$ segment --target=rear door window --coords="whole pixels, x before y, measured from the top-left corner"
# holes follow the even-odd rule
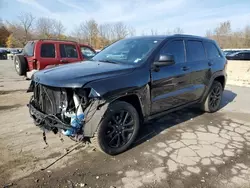
[[[61,57],[64,58],[78,58],[78,55],[77,50],[75,45],[71,44],[61,44],[59,45]]]
[[[41,46],[41,57],[46,58],[55,58],[55,45],[51,43],[43,43]]]
[[[219,50],[214,43],[210,42],[204,42],[205,50],[206,48],[207,55],[209,59],[213,59],[216,58],[221,57],[221,55],[219,51]]]
[[[176,63],[181,63],[185,62],[185,56],[184,45],[184,41],[182,40],[174,40],[176,41],[171,41],[171,42],[166,44],[161,50],[161,54],[164,55],[173,55],[175,59],[175,63],[178,64]]]
[[[187,61],[197,61],[206,60],[206,57],[205,50],[201,41],[192,40],[188,40],[186,45],[187,47]]]

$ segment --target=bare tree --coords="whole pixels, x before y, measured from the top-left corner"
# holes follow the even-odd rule
[[[162,34],[168,35],[172,35],[172,31],[171,30],[168,30]]]
[[[236,32],[231,30],[231,25],[230,21],[226,21],[221,23],[214,29],[214,31],[213,32],[209,31],[209,33],[207,32],[206,36],[217,41],[222,48],[249,48],[250,46],[250,26],[247,26],[243,29]]]
[[[214,31],[215,35],[215,39],[220,43],[223,48],[226,48],[230,46],[230,43],[232,43],[232,37],[230,37],[231,31],[231,25],[230,21],[227,21],[220,23],[218,27],[216,27]],[[234,41],[234,43],[237,43],[237,41]]]
[[[77,42],[82,43],[83,43],[83,38],[84,38],[82,34],[82,32],[80,26],[76,26],[74,29],[74,30],[71,35],[74,37]]]
[[[151,29],[151,35],[157,35],[157,30]]]
[[[111,32],[110,25],[108,24],[100,24],[98,27],[100,37],[105,38],[108,40],[110,39]]]
[[[75,28],[73,34],[77,41],[85,41],[89,44],[98,49],[110,44],[116,41],[124,38],[128,36],[132,36],[135,35],[135,30],[134,28],[124,24],[123,22],[111,23],[99,24],[94,20],[93,19],[80,23],[80,25],[76,27]]]
[[[136,35],[136,31],[135,28],[131,27],[128,27],[128,36],[135,36]]]
[[[110,44],[112,40],[112,25],[110,24],[101,24],[100,26],[99,24],[98,31],[99,29],[99,34],[101,42],[101,46],[100,47],[102,48]]]
[[[5,46],[6,46],[6,42],[8,38],[11,33],[7,30],[5,26],[1,21],[0,19],[0,47]]]
[[[94,20],[88,20],[90,21],[83,22],[81,23],[79,27],[80,27],[80,32],[83,37],[84,35],[85,40],[88,41],[89,44],[95,46],[97,46],[98,38],[98,33],[99,33],[98,29],[98,25],[96,21]]]
[[[6,27],[10,34],[12,34],[13,39],[17,40],[15,44],[19,45],[15,47],[21,47],[25,45],[26,43],[26,41],[25,32],[23,28],[20,24],[16,23],[6,22]]]
[[[182,28],[178,27],[173,30],[173,34],[183,34],[184,32]]]
[[[214,33],[210,30],[208,30],[207,29],[206,34],[205,36],[209,38],[212,38],[213,34]]]
[[[20,13],[22,14],[18,17],[19,19],[20,26],[23,28],[25,35],[25,41],[24,41],[26,44],[27,40],[29,40],[31,35],[31,33],[30,35],[31,31],[35,18],[31,13]]]
[[[244,32],[244,36],[246,40],[245,41],[245,47],[250,47],[250,26],[249,25],[245,27]]]
[[[39,37],[48,38],[60,38],[63,33],[64,33],[65,29],[65,28],[61,22],[62,21],[57,21],[59,20],[48,18],[42,17],[37,20],[36,29],[37,33]]]
[[[36,31],[39,37],[46,38],[50,38],[53,33],[54,27],[51,19],[43,17],[42,17],[38,19],[36,23]]]
[[[227,35],[231,34],[231,25],[230,21],[226,21],[221,23],[220,24],[216,29],[215,27],[215,34],[218,35]]]
[[[59,38],[61,37],[59,36],[62,36],[65,31],[65,27],[63,26],[62,22],[57,20],[53,20],[54,24],[54,35]]]
[[[126,25],[122,22],[118,22],[114,24],[113,27],[113,36],[114,40],[119,40],[124,38],[129,35],[128,29]]]

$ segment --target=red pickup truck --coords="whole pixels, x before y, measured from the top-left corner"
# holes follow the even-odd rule
[[[15,56],[14,60],[14,64],[16,72],[20,75],[24,75],[30,78],[34,72],[51,67],[64,64],[82,61],[87,60],[91,58],[96,54],[95,50],[91,47],[87,45],[83,44],[78,44],[77,42],[61,40],[43,39],[38,40],[30,41],[24,46],[23,53]]]

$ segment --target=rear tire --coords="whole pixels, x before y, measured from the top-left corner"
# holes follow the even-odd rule
[[[110,105],[105,114],[94,136],[91,141],[96,148],[101,151],[109,155],[116,155],[123,152],[127,150],[135,140],[137,136],[139,129],[140,124],[139,121],[139,117],[138,113],[134,107],[130,104],[126,102],[122,101],[116,101]]]
[[[14,59],[14,63],[15,69],[18,74],[18,75],[23,76],[21,75],[26,75],[27,69],[27,62],[24,56],[22,55],[15,55]]]
[[[214,81],[207,96],[205,100],[201,105],[201,109],[206,112],[212,113],[218,111],[220,109],[220,105],[222,98],[223,89],[222,84],[218,81]]]

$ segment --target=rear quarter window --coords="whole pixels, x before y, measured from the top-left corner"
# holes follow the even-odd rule
[[[204,42],[204,44],[207,54],[208,58],[211,59],[221,57],[221,54],[219,50],[215,44],[211,42]]]
[[[34,50],[35,42],[31,41],[33,42],[29,42],[24,46],[23,53],[24,55],[29,56],[34,56]]]
[[[187,61],[198,61],[205,60],[206,58],[205,50],[202,42],[200,41],[192,40],[188,40],[186,44],[187,57]]]

